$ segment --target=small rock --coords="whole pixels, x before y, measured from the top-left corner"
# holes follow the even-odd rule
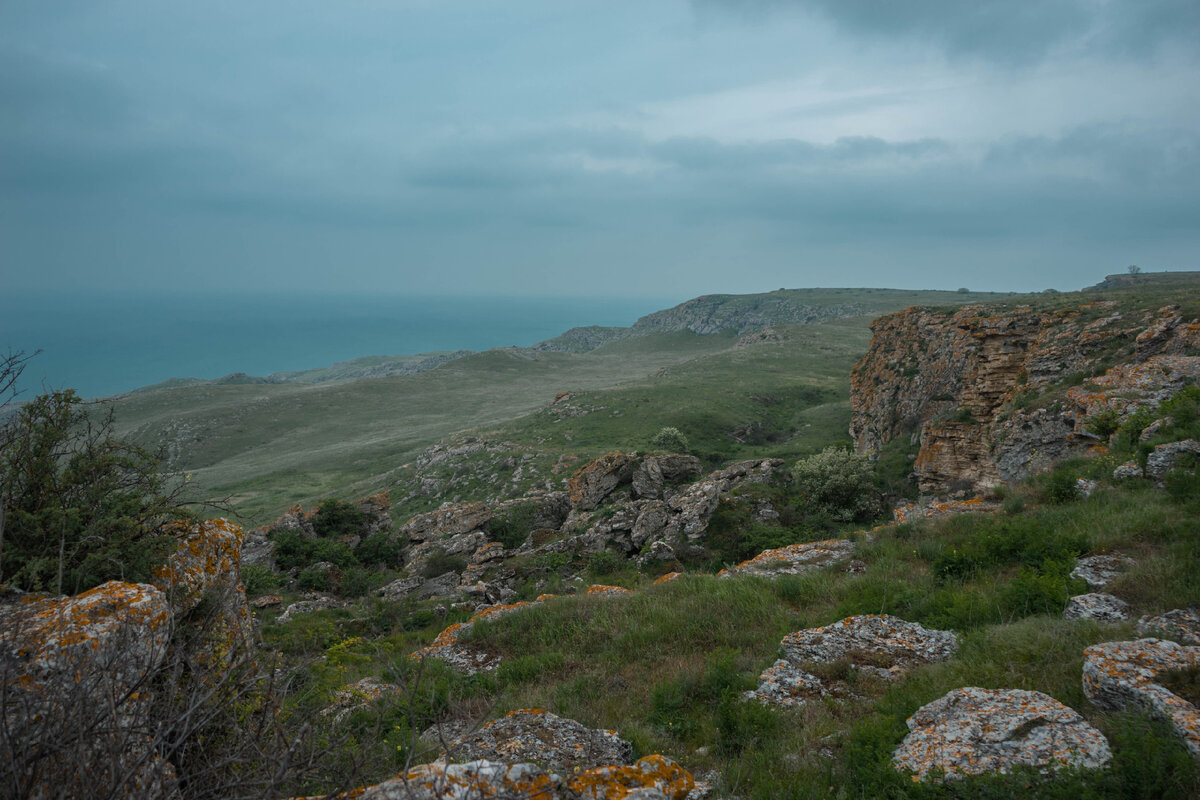
[[[1114,469],[1113,476],[1114,480],[1121,480],[1144,477],[1144,471],[1139,463],[1135,460],[1130,460],[1123,463]]]
[[[631,590],[620,586],[604,585],[589,585],[586,590],[586,595],[609,596],[621,596],[635,594]]]
[[[921,781],[932,780],[939,771],[948,779],[991,772],[1006,773],[1016,766],[1025,765],[1049,772],[1063,767],[1099,768],[1110,760],[1111,752],[1104,736],[1075,711],[1042,693],[1019,690],[989,690],[973,687],[953,690],[941,698],[917,710],[907,721],[910,732],[893,754],[892,763],[896,769],[915,773],[914,778]]]
[[[1083,478],[1078,478],[1076,481],[1076,489],[1080,497],[1085,498],[1089,497],[1095,492],[1099,485],[1097,481]]]
[[[768,550],[736,566],[718,573],[718,577],[725,578],[737,575],[754,575],[767,577],[785,574],[799,574],[831,565],[849,558],[854,550],[854,543],[845,539],[837,539],[790,545],[780,548]]]
[[[276,606],[281,604],[283,598],[279,595],[265,595],[248,602],[252,607],[259,609]]]
[[[1070,574],[1073,578],[1083,579],[1092,588],[1102,588],[1135,563],[1133,559],[1120,555],[1095,555],[1083,557],[1078,559],[1075,567]]]
[[[1106,622],[1115,622],[1129,618],[1129,605],[1113,595],[1101,593],[1090,593],[1071,597],[1063,614],[1064,619],[1090,619]]]
[[[861,574],[866,572],[866,563],[859,559],[852,559],[846,567],[844,571],[850,574]]]
[[[421,587],[426,580],[420,576],[409,577],[396,579],[377,590],[376,595],[393,602],[403,600]]]
[[[324,597],[317,599],[300,601],[289,605],[277,619],[277,624],[283,624],[300,614],[313,613],[319,611],[344,607],[343,603],[331,597]]]
[[[1144,616],[1139,619],[1136,628],[1139,636],[1147,636],[1159,634],[1187,645],[1200,645],[1200,609],[1189,608],[1172,610],[1157,616]]]
[[[387,683],[376,677],[366,677],[337,691],[334,696],[331,705],[320,711],[321,716],[332,716],[336,723],[355,710],[364,708],[388,695],[398,694],[401,689],[398,685]]]

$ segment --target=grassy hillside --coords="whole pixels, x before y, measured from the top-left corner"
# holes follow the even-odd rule
[[[656,332],[610,343],[586,354],[503,348],[464,357],[419,374],[304,385],[294,383],[175,386],[123,396],[114,401],[118,434],[167,453],[171,467],[187,473],[198,496],[230,498],[232,507],[254,524],[268,520],[295,502],[312,503],[325,496],[348,496],[386,489],[407,497],[408,464],[428,446],[462,431],[483,431],[511,439],[543,461],[567,454],[584,455],[618,446],[637,447],[662,424],[687,428],[696,448],[717,459],[758,452],[802,452],[824,441],[840,439],[847,419],[841,382],[850,364],[865,348],[871,315],[919,303],[955,304],[998,300],[1008,295],[863,289],[787,290],[788,299],[810,305],[855,306],[867,315],[824,323],[797,339],[793,328],[781,345],[732,349],[738,338],[731,332],[701,336],[684,329]],[[605,412],[566,421],[551,432],[552,420],[537,414],[514,423],[509,421],[549,405],[558,392],[594,392],[640,380],[628,395],[604,395]],[[761,307],[770,294],[725,297],[725,320],[737,320],[740,307]],[[722,358],[685,367],[685,363],[726,351]]]

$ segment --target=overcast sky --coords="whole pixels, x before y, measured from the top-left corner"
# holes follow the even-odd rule
[[[195,1],[0,0],[0,279],[11,288],[287,289],[422,293],[586,294],[674,296],[812,286],[877,286],[992,289],[1078,288],[1135,263],[1147,269],[1200,269],[1200,3],[1195,0],[588,0]]]

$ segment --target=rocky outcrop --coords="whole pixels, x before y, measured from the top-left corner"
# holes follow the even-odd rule
[[[875,453],[897,436],[921,442],[914,468],[922,493],[945,496],[1021,479],[1067,456],[1086,453],[1097,441],[1088,423],[1101,414],[1125,415],[1139,408],[1154,408],[1175,390],[1200,376],[1200,359],[1181,341],[1191,336],[1191,327],[1174,318],[1178,309],[1119,308],[1112,300],[1047,311],[969,306],[950,313],[913,308],[875,320],[869,352],[852,370],[852,436],[859,453]],[[1041,408],[1033,399],[1072,376],[1095,373],[1088,387],[1077,386]],[[1119,363],[1104,370],[1116,352]]]
[[[887,615],[861,615],[844,619],[831,625],[794,632],[785,636],[780,645],[784,656],[761,675],[758,688],[746,693],[746,698],[784,707],[796,707],[824,696],[845,696],[850,693],[844,686],[813,674],[816,665],[844,664],[847,671],[858,672],[886,680],[894,679],[916,666],[948,659],[958,651],[958,640],[953,632],[927,629],[920,625]]]
[[[702,469],[700,459],[689,455],[669,454],[644,456],[632,474],[631,483],[635,496],[648,499],[661,499],[668,486],[699,475]]]
[[[573,720],[560,717],[541,709],[521,709],[506,714],[503,718],[487,723],[478,729],[455,738],[447,749],[447,755],[456,760],[472,761],[481,759],[512,762],[535,762],[561,775],[598,767],[628,764],[632,759],[633,749],[631,743],[610,730],[591,729]]]
[[[400,693],[402,689],[399,685],[385,682],[378,677],[370,676],[342,688],[335,693],[329,706],[321,710],[321,716],[332,717],[335,722],[339,722],[354,711],[364,708],[389,696],[394,696]]]
[[[917,710],[906,722],[910,731],[892,756],[895,769],[913,773],[915,780],[949,779],[992,772],[1005,773],[1018,766],[1030,766],[1045,772],[1066,768],[1099,768],[1110,760],[1111,752],[1104,736],[1075,711],[1042,693],[1018,690],[987,690],[972,686],[955,690]]]
[[[1135,641],[1109,642],[1089,647],[1084,651],[1083,688],[1088,699],[1099,708],[1111,711],[1133,709],[1145,711],[1167,721],[1186,745],[1193,756],[1200,757],[1200,712],[1195,705],[1174,693],[1160,683],[1160,676],[1171,670],[1188,670],[1200,667],[1200,647],[1183,646],[1171,641],[1148,638]]]
[[[1118,622],[1129,618],[1129,605],[1113,595],[1101,593],[1089,593],[1070,598],[1063,614],[1064,619],[1088,619],[1103,622]]]
[[[1181,463],[1185,454],[1194,459],[1200,458],[1200,442],[1190,439],[1157,445],[1147,457],[1145,472],[1147,478],[1161,483],[1169,472]]]
[[[619,486],[630,481],[636,454],[614,451],[585,465],[569,479],[568,491],[573,507],[586,511],[594,509]]]

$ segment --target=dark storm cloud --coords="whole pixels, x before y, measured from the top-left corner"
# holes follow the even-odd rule
[[[1061,44],[1077,45],[1102,53],[1147,56],[1167,41],[1191,46],[1200,36],[1200,4],[1190,0],[1149,0],[1133,2],[1099,2],[1091,0],[918,0],[907,2],[887,2],[883,0],[692,0],[701,16],[728,11],[742,18],[766,19],[773,15],[812,11],[834,22],[846,34],[888,38],[912,38],[937,44],[953,55],[980,56],[1006,64],[1039,60]]]

